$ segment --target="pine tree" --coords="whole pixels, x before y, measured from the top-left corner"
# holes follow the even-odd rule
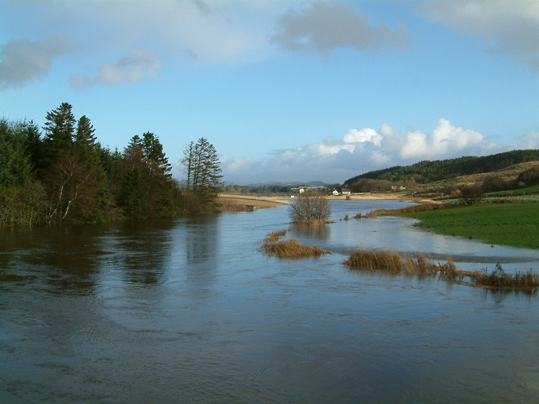
[[[6,120],[0,120],[0,190],[12,187],[21,187],[33,178],[33,166],[26,148],[26,137],[24,124],[15,124],[11,123]]]
[[[181,161],[185,169],[187,189],[196,195],[196,196],[206,208],[213,209],[219,188],[222,184],[221,179],[222,178],[220,164],[215,147],[204,138],[200,138],[195,145],[192,141],[184,150],[184,157]]]
[[[98,164],[99,152],[99,146],[95,134],[95,130],[89,118],[84,115],[78,120],[76,132],[74,138],[74,147],[79,157],[87,163]]]
[[[75,117],[72,112],[72,106],[68,103],[62,103],[58,108],[47,113],[46,118],[46,122],[43,128],[45,133],[44,144],[45,157],[47,165],[51,165],[58,159],[69,152],[72,148],[76,121]]]
[[[171,166],[156,135],[150,132],[145,132],[142,137],[136,135],[132,137],[123,155],[123,162],[122,187],[119,198],[119,205],[123,207],[126,214],[131,217],[170,217],[176,215],[177,211],[174,199],[176,186],[171,177]]]

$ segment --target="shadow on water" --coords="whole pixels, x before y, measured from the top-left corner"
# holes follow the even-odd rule
[[[1,232],[2,258],[2,270],[5,276],[12,276],[24,278],[28,281],[34,281],[36,287],[45,287],[49,293],[70,293],[91,294],[94,290],[99,269],[99,262],[102,256],[106,254],[101,248],[99,234],[104,230],[102,226],[66,226],[41,227],[31,230],[26,229]]]
[[[168,220],[160,221],[128,222],[123,223],[117,228],[111,230],[112,234],[102,240],[103,246],[111,255],[108,259],[107,267],[111,264],[115,271],[119,273],[127,284],[149,286],[159,284],[162,280],[165,271],[164,266],[173,248],[171,233],[175,226],[175,222]]]
[[[292,226],[290,232],[292,236],[300,238],[307,240],[317,240],[326,241],[330,240],[331,236],[331,224],[325,224],[327,225],[305,226],[298,226],[296,225]]]

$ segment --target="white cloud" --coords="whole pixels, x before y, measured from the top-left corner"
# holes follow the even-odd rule
[[[130,1],[58,0],[33,2],[30,7],[26,2],[11,2],[9,11],[17,18],[25,21],[24,28],[18,30],[29,37],[43,37],[57,32],[60,36],[51,39],[32,42],[25,40],[12,40],[2,47],[1,74],[0,86],[22,85],[41,77],[50,69],[53,58],[70,50],[58,38],[69,38],[81,52],[79,56],[85,60],[85,69],[99,71],[94,78],[81,71],[72,70],[67,75],[79,89],[100,83],[112,84],[135,82],[150,71],[155,71],[155,60],[142,62],[142,55],[132,55],[125,59],[119,60],[133,49],[140,48],[157,55],[162,63],[237,64],[259,60],[276,51],[267,39],[272,31],[276,16],[290,0],[276,0],[271,2],[242,0],[225,2],[217,0],[162,0],[156,1],[134,0]],[[109,61],[119,61],[111,65]],[[69,68],[77,69],[74,64]]]
[[[382,136],[373,129],[369,128],[365,128],[360,130],[352,129],[342,138],[345,143],[356,143],[371,142],[380,147],[380,141],[381,143]]]
[[[518,145],[520,149],[539,149],[539,132],[535,131],[533,131],[522,136],[517,140],[519,140],[519,144]]]
[[[474,151],[483,149],[487,144],[487,142],[484,135],[474,130],[466,130],[462,128],[451,125],[449,121],[444,119],[439,119],[437,126],[430,135],[420,132],[414,132],[406,134],[406,142],[402,148],[400,154],[401,158],[406,159],[434,159],[445,156],[450,155],[456,151],[467,150]]]
[[[99,74],[92,78],[85,75],[72,75],[70,80],[73,88],[82,89],[100,84],[109,85],[121,85],[125,83],[136,83],[142,80],[145,76],[152,75],[160,68],[161,62],[152,52],[142,50],[138,48],[133,48],[131,56],[124,57],[114,64],[108,64],[99,68]]]
[[[354,176],[369,171],[399,165],[408,165],[423,160],[434,160],[452,158],[467,155],[486,155],[509,150],[515,146],[501,146],[491,142],[480,132],[455,126],[445,119],[439,119],[436,126],[431,133],[412,131],[402,134],[384,123],[378,132],[371,128],[351,129],[341,139],[327,138],[320,142],[293,149],[277,151],[273,157],[258,162],[242,158],[226,159],[222,161],[224,180],[237,182],[300,181],[320,180],[330,183],[341,183]],[[520,138],[524,149],[534,145],[539,141],[539,135],[534,132]]]
[[[0,47],[0,89],[5,89],[11,87],[20,87],[28,83],[45,76],[52,66],[52,60],[57,57],[72,52],[73,48],[65,38],[61,36],[56,36],[33,42],[27,39],[13,39]]]
[[[507,54],[535,70],[539,71],[539,13],[539,0],[456,0],[452,1],[442,0],[430,0],[421,2],[418,8],[419,12],[427,16],[431,22],[440,23],[463,32],[481,37],[488,41],[491,50]]]
[[[395,31],[385,24],[369,25],[365,17],[351,4],[340,1],[327,2],[323,1],[308,2],[303,8],[290,10],[279,17],[275,34],[271,40],[285,50],[295,51],[314,52],[325,54],[329,54],[338,48],[347,47],[352,47],[359,51],[377,51],[388,48],[399,48],[405,45],[407,41],[407,33],[403,24]]]

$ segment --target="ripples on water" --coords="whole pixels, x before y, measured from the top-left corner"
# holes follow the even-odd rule
[[[513,293],[501,294],[431,279],[419,279],[348,270],[340,264],[354,247],[391,248],[404,252],[422,251],[435,256],[458,255],[457,265],[484,267],[502,258],[510,265],[537,268],[539,255],[536,251],[508,248],[431,234],[411,227],[409,219],[389,218],[344,221],[339,219],[383,207],[390,207],[397,202],[345,201],[333,204],[333,224],[319,231],[291,232],[305,242],[316,243],[334,253],[316,260],[281,261],[256,252],[260,242],[269,232],[289,228],[286,207],[171,222],[102,226],[47,228],[0,234],[0,402],[4,403],[179,403],[245,403],[470,402],[535,402],[539,394],[539,316],[536,297]]]

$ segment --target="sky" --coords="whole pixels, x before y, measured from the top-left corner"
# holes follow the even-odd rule
[[[539,148],[539,0],[312,0],[0,0],[0,117],[13,121],[30,120],[43,127],[46,114],[64,102],[71,103],[76,118],[86,115],[91,120],[101,145],[122,151],[134,135],[150,131],[159,138],[179,180],[184,175],[180,162],[186,145],[203,137],[216,147],[225,181],[240,184],[320,181],[337,184],[364,172],[393,166],[472,155],[480,156],[518,149]]]

